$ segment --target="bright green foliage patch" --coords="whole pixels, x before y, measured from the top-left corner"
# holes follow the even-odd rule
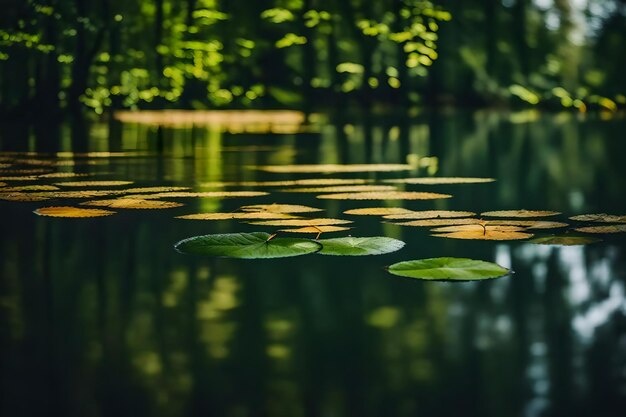
[[[461,258],[444,257],[419,260],[415,260],[396,263],[388,267],[388,271],[392,274],[400,276],[425,280],[444,281],[464,281],[488,279],[501,277],[513,272],[496,264],[484,261]]]
[[[405,243],[396,239],[385,237],[345,237],[343,238],[325,239],[317,241],[323,246],[319,253],[323,255],[350,256],[379,255],[394,252],[404,247]]]

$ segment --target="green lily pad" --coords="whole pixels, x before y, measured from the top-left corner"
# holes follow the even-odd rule
[[[458,258],[445,257],[441,258],[436,258],[399,262],[388,267],[388,271],[392,274],[400,276],[425,280],[444,281],[466,281],[481,280],[502,277],[513,272],[494,263],[483,261],[464,258]]]
[[[599,242],[602,240],[597,238],[592,237],[580,236],[547,236],[533,239],[529,241],[531,243],[547,245],[557,245],[566,246],[585,245]]]
[[[299,238],[272,238],[271,234],[260,232],[248,233],[218,234],[191,237],[175,244],[175,249],[181,253],[247,259],[276,258],[290,257],[314,253],[321,249],[322,245],[312,240]]]
[[[318,240],[319,243],[322,244],[322,248],[318,253],[324,255],[349,256],[379,255],[394,252],[402,248],[406,244],[402,241],[387,237],[345,237],[343,238],[338,238]]]

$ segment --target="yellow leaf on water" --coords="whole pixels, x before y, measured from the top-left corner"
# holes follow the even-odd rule
[[[410,170],[414,168],[410,165],[402,164],[354,164],[350,165],[330,164],[314,164],[310,165],[278,165],[258,166],[256,169],[267,172],[278,173],[321,173],[344,172],[389,172]]]
[[[322,233],[344,231],[351,229],[347,227],[331,226],[319,225],[321,226],[307,226],[298,228],[286,229],[280,229],[279,232],[294,233],[309,233],[313,234],[315,233],[319,234]]]
[[[3,182],[0,182],[0,187],[5,187],[7,184]]]
[[[38,177],[43,178],[68,178],[85,177],[91,175],[86,173],[63,172],[52,172],[54,173],[43,174]]]
[[[496,225],[474,224],[467,224],[465,225],[455,225],[443,227],[439,227],[431,230],[431,232],[439,233],[460,232],[472,232],[479,231],[482,233],[487,232],[521,232],[525,230],[525,228],[517,226],[503,225]]]
[[[353,209],[345,211],[344,210],[344,214],[357,215],[373,215],[378,216],[397,215],[401,214],[412,213],[412,211],[407,209],[395,207],[378,207],[376,208],[365,208]]]
[[[158,186],[152,187],[141,187],[131,188],[119,190],[121,192],[130,194],[149,193],[159,193],[172,192],[185,191],[190,189],[190,187]]]
[[[25,186],[18,186],[8,187],[2,190],[4,192],[12,192],[33,191],[50,191],[59,190],[59,188],[55,186],[49,185],[29,185]]]
[[[440,226],[458,225],[475,224],[480,224],[481,220],[473,218],[447,218],[443,219],[430,219],[407,221],[409,222],[392,223],[394,224],[402,226],[427,227]]]
[[[351,185],[347,186],[339,186],[296,188],[284,189],[278,190],[282,192],[299,193],[335,193],[358,192],[373,192],[392,191],[396,190],[396,186],[374,185]]]
[[[179,207],[184,205],[183,203],[155,200],[148,200],[124,198],[120,198],[116,199],[94,200],[81,203],[81,205],[96,206],[115,208],[132,209],[163,209]]]
[[[451,184],[462,184],[485,183],[493,182],[496,180],[493,178],[483,178],[461,177],[425,177],[421,178],[413,178],[395,179],[385,180],[385,182],[393,183],[406,184],[434,185]]]
[[[242,212],[224,213],[215,212],[213,213],[202,213],[178,216],[175,218],[191,220],[220,220],[243,219],[289,219],[296,218],[296,216],[287,214],[270,212],[248,212],[240,213]]]
[[[523,218],[540,217],[544,217],[553,216],[561,214],[560,212],[550,211],[521,210],[504,210],[500,211],[493,211],[481,213],[481,216],[488,217],[506,217]]]
[[[39,178],[35,176],[0,176],[0,180],[3,181],[14,181],[18,182],[25,181],[37,181]]]
[[[129,185],[133,183],[133,181],[69,181],[65,182],[54,183],[57,185],[67,187],[103,187],[116,186]]]
[[[424,219],[447,218],[457,218],[474,216],[476,213],[465,211],[458,211],[436,210],[431,210],[427,211],[415,211],[404,213],[383,216],[386,219]]]
[[[478,224],[474,225],[464,225],[445,227],[431,230],[436,233],[431,236],[458,239],[483,240],[496,240],[500,241],[513,240],[520,240],[532,237],[533,235],[528,233],[524,233],[523,228],[512,226],[484,226]]]
[[[279,204],[261,204],[257,205],[251,205],[243,206],[239,209],[246,211],[262,211],[274,213],[294,213],[315,212],[322,211],[322,209],[306,206],[301,205]]]
[[[567,223],[559,222],[543,221],[527,220],[489,220],[485,221],[485,225],[493,225],[495,226],[500,225],[519,226],[530,229],[553,229],[567,227],[568,225]]]
[[[614,215],[603,213],[598,214],[592,214],[578,215],[569,218],[572,220],[586,222],[616,223],[626,223],[626,215]]]
[[[385,192],[372,192],[350,193],[328,194],[318,195],[317,199],[353,200],[426,200],[452,198],[452,196],[447,194],[416,192],[387,191]]]
[[[348,224],[353,222],[351,221],[338,219],[326,218],[316,218],[306,219],[273,220],[256,222],[249,223],[254,225],[273,226],[295,226],[293,227],[302,226],[325,226],[343,224]]]
[[[51,171],[51,169],[38,168],[34,168],[32,169],[0,169],[0,173],[5,174],[30,175],[33,174],[40,174],[47,173]]]
[[[199,187],[223,187],[230,186],[253,187],[257,187],[300,186],[322,186],[345,185],[365,184],[372,181],[365,179],[356,179],[316,178],[310,179],[293,180],[273,181],[254,181],[232,182],[211,182],[201,183]]]
[[[604,234],[618,233],[622,233],[626,232],[626,224],[622,224],[618,225],[594,226],[575,228],[574,230],[585,233]]]
[[[66,206],[56,206],[52,207],[46,207],[35,210],[34,213],[42,216],[74,218],[100,217],[105,216],[109,216],[115,214],[116,212],[107,210],[97,209],[89,209]]]
[[[25,202],[44,201],[51,198],[43,196],[38,193],[17,192],[9,193],[0,192],[0,200],[21,202]]]
[[[254,191],[234,191],[228,192],[167,192],[145,195],[141,196],[146,199],[169,198],[225,198],[248,197],[264,196],[270,194],[266,192]]]

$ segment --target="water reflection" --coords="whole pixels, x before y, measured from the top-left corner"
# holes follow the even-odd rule
[[[172,243],[195,234],[256,230],[233,222],[194,222],[172,219],[177,215],[206,211],[230,211],[251,200],[198,199],[171,211],[155,213],[126,213],[108,218],[81,221],[33,217],[34,203],[0,202],[2,236],[0,240],[2,381],[1,415],[264,416],[459,416],[619,416],[626,405],[626,270],[623,238],[584,247],[558,248],[522,243],[467,242],[430,238],[426,231],[380,223],[376,218],[358,218],[359,235],[383,234],[407,241],[405,250],[384,256],[363,258],[305,257],[272,261],[240,261],[188,257],[173,252]],[[263,173],[246,167],[277,164],[376,163],[412,165],[409,175],[495,177],[496,183],[428,187],[426,191],[450,192],[455,198],[430,202],[392,203],[406,208],[480,211],[521,208],[562,211],[570,215],[588,212],[626,212],[624,143],[619,136],[625,120],[580,119],[573,115],[523,117],[480,113],[404,118],[349,118],[322,126],[319,133],[256,135],[224,133],[203,128],[175,129],[129,125],[97,125],[86,132],[61,126],[55,130],[8,128],[0,130],[0,150],[47,152],[23,157],[76,163],[55,167],[59,171],[94,173],[150,185],[192,186],[204,182],[298,180],[304,175]],[[402,260],[446,255],[494,260],[517,271],[513,277],[488,282],[453,285],[417,282],[387,275],[381,267]],[[304,204],[324,208],[328,217],[339,217],[344,210],[365,206],[360,202],[317,200],[313,195],[276,193],[253,202]],[[368,179],[406,178],[407,172],[365,174]],[[348,173],[331,177],[356,178],[364,175]],[[429,164],[414,163],[428,157]]]

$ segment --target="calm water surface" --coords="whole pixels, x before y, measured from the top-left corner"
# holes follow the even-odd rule
[[[241,199],[180,199],[186,206],[168,210],[127,210],[106,218],[64,219],[35,216],[32,209],[68,202],[27,203],[0,201],[0,290],[1,416],[269,416],[273,417],[396,416],[622,416],[626,407],[626,239],[619,235],[590,246],[554,247],[521,242],[464,241],[430,237],[427,229],[403,227],[380,222],[380,218],[342,215],[349,208],[395,206],[418,210],[437,209],[481,211],[522,208],[560,211],[567,215],[606,212],[626,215],[626,119],[595,116],[478,113],[422,116],[400,120],[388,117],[358,117],[320,124],[309,133],[230,133],[204,127],[171,129],[129,124],[28,128],[8,124],[0,130],[0,157],[43,160],[59,165],[55,170],[97,173],[96,179],[128,179],[136,186],[171,185],[218,191],[201,183],[316,178],[364,178],[375,180],[413,176],[465,176],[497,178],[494,183],[438,186],[406,186],[407,190],[451,193],[455,197],[445,200],[394,202],[333,201],[316,199],[315,194],[290,193],[267,188],[269,196]],[[407,247],[393,254],[365,257],[329,257],[314,255],[278,260],[232,260],[186,256],[173,251],[174,242],[198,234],[275,230],[231,221],[210,222],[177,220],[176,215],[214,211],[233,211],[241,205],[272,202],[309,205],[325,209],[324,216],[354,219],[354,236],[384,235],[404,240]],[[515,275],[480,283],[429,283],[387,275],[384,266],[398,261],[442,256],[467,257],[497,262],[515,270]],[[416,167],[408,172],[333,174],[271,174],[250,168],[258,164],[408,163]],[[73,152],[54,159],[47,152]],[[126,153],[81,155],[81,151]],[[43,152],[27,156],[10,151]],[[9,167],[0,176],[11,175]]]

